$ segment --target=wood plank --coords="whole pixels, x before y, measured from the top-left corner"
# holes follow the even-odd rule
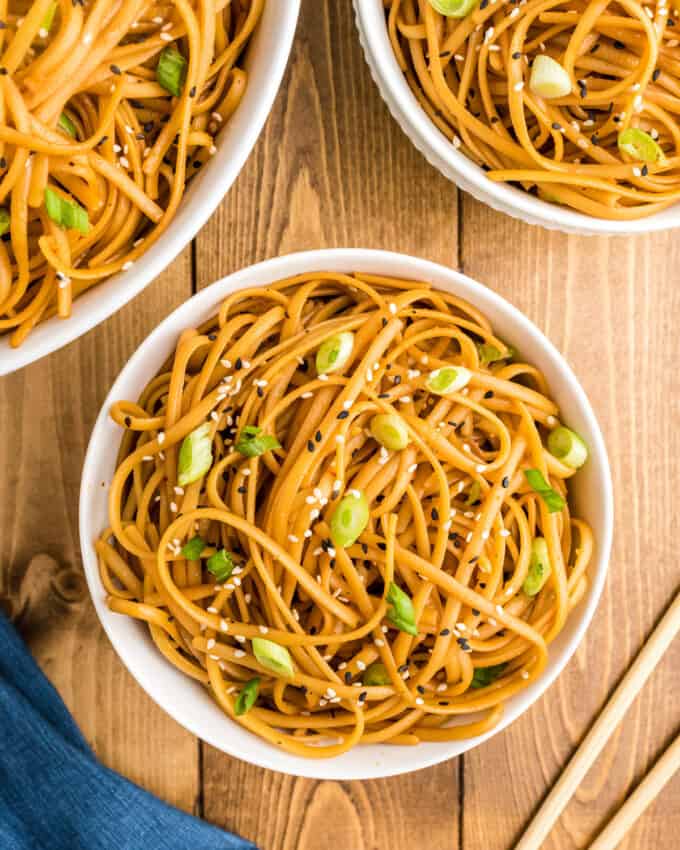
[[[566,237],[503,217],[465,195],[461,252],[465,271],[507,297],[542,328],[572,364],[593,404],[607,441],[617,501],[615,543],[605,595],[582,645],[565,672],[536,706],[504,733],[466,756],[463,848],[508,849],[552,783],[674,593],[677,583],[677,514],[673,508],[680,471],[680,441],[677,374],[673,365],[680,359],[680,339],[671,317],[680,314],[680,301],[675,284],[680,256],[677,239],[668,234],[626,239]],[[569,850],[584,847],[651,765],[678,726],[677,696],[680,644],[671,650],[560,821],[544,850]],[[676,846],[680,822],[680,777],[675,778],[622,845],[622,850],[670,850]]]
[[[197,282],[200,288],[236,269],[271,256],[310,248],[360,246],[405,251],[453,265],[457,264],[456,189],[425,162],[391,118],[370,77],[361,52],[349,2],[305,0],[289,72],[261,140],[227,199],[196,241]],[[363,850],[388,847],[397,850],[422,846],[422,826],[426,824],[429,849],[450,850],[458,846],[458,770],[456,762],[400,778],[373,782],[332,783],[290,778],[247,765],[205,746],[203,762],[205,818],[254,840],[262,850],[324,850],[331,844],[343,850]]]
[[[82,463],[91,428],[111,384],[129,356],[163,316],[188,297],[191,291],[191,258],[189,249],[146,290],[107,322],[64,349],[0,381],[0,468],[5,471],[0,500],[0,597],[19,617],[19,625],[39,663],[58,689],[87,738],[103,762],[183,809],[192,810],[199,791],[198,750],[195,738],[183,730],[147,697],[116,657],[96,617],[83,577],[78,541],[78,498]]]

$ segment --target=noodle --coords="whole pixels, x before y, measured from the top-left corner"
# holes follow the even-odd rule
[[[214,137],[236,109],[244,93],[248,75],[238,64],[261,14],[265,0],[90,0],[37,0],[5,4],[0,39],[0,212],[6,216],[6,231],[0,243],[0,334],[8,334],[11,346],[19,346],[37,324],[53,316],[69,317],[74,298],[115,273],[127,270],[160,237],[174,217],[186,185],[215,151]],[[45,196],[49,190],[86,211],[89,225],[80,230],[52,218]],[[164,55],[180,53],[185,76],[175,95],[163,83],[159,69]]]
[[[116,401],[110,414],[125,430],[109,495],[110,526],[95,545],[110,610],[144,621],[160,652],[181,671],[205,685],[225,713],[262,738],[290,752],[309,757],[335,756],[360,742],[414,743],[457,739],[479,734],[499,722],[505,701],[540,676],[546,664],[548,647],[585,591],[593,538],[587,524],[570,516],[565,480],[575,471],[544,448],[544,438],[557,424],[557,410],[540,371],[509,356],[484,316],[461,299],[421,283],[361,274],[314,273],[228,295],[214,319],[181,334],[173,353],[136,402]],[[341,505],[364,494],[371,511],[356,541],[336,545],[335,519]],[[379,413],[399,421],[409,436],[402,450],[389,450],[371,435]],[[351,336],[352,352],[340,369],[318,372],[320,353],[341,334]],[[255,642],[265,636],[290,660],[290,676],[278,675],[255,652]],[[540,589],[527,590],[537,538],[548,548],[551,572]],[[468,385],[446,395],[430,391],[430,382],[448,365],[470,376]],[[541,470],[563,508],[554,512],[528,481],[526,468]],[[197,433],[211,454],[189,483],[179,486],[178,477],[201,460]],[[236,713],[237,699],[258,686],[256,701],[246,713]],[[219,582],[212,562],[225,554],[234,562]],[[393,592],[411,598],[397,618]],[[377,685],[364,682],[378,671],[383,678]],[[244,438],[262,442],[246,451]]]
[[[385,0],[388,31],[395,55],[418,102],[443,134],[486,171],[490,180],[510,182],[544,199],[593,216],[614,220],[631,220],[655,214],[680,201],[680,70],[679,27],[666,1],[645,6],[636,0],[498,0],[483,0],[465,18],[447,17],[434,10],[429,0]],[[571,91],[562,97],[541,97],[532,90],[530,77],[535,58],[547,56],[559,63],[568,74]],[[621,152],[618,136],[630,128],[638,128],[655,140],[665,156],[647,161]]]

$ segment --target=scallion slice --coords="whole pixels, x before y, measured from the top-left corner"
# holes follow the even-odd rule
[[[551,567],[547,542],[543,537],[537,537],[532,542],[530,563],[528,572],[522,587],[523,591],[529,596],[534,596],[540,591],[547,580],[551,572]]]
[[[184,487],[200,479],[211,467],[213,462],[211,430],[209,423],[204,423],[185,437],[180,448],[178,462],[178,485]]]
[[[438,395],[447,395],[459,391],[466,386],[472,376],[470,371],[464,367],[460,366],[445,366],[431,372],[427,378],[426,385],[430,391]]]
[[[65,112],[62,112],[58,121],[57,127],[71,137],[76,139],[77,132],[76,128],[74,124]]]
[[[387,669],[383,663],[379,662],[375,662],[368,666],[364,672],[362,678],[362,683],[367,686],[376,686],[387,685],[391,683],[391,680]]]
[[[507,666],[507,663],[500,663],[502,664],[476,668],[472,679],[470,687],[475,689],[484,687],[490,684],[498,678],[503,673]]]
[[[466,506],[471,506],[475,504],[479,499],[481,494],[481,486],[478,481],[473,481],[471,485],[469,490],[468,495],[466,502]]]
[[[0,207],[0,237],[10,230],[10,215],[8,210]]]
[[[667,161],[663,150],[653,138],[646,132],[638,128],[629,127],[618,134],[617,142],[619,150],[634,159],[649,163],[664,163]]]
[[[320,346],[316,355],[316,370],[319,375],[341,370],[346,365],[350,358],[354,347],[354,334],[350,332],[344,332],[327,338]]]
[[[369,424],[369,428],[373,437],[383,446],[388,449],[396,451],[404,449],[409,443],[409,435],[405,424],[401,418],[395,414],[378,414],[372,418]]]
[[[256,702],[259,690],[260,682],[260,677],[255,677],[245,683],[238,696],[234,704],[234,712],[236,716],[241,716],[249,711]]]
[[[531,488],[540,496],[547,506],[550,513],[561,511],[565,505],[564,498],[550,486],[539,469],[525,469],[524,474]]]
[[[205,547],[205,543],[199,535],[195,536],[185,544],[181,550],[182,555],[189,560],[198,560]]]
[[[156,71],[156,78],[160,85],[168,92],[177,97],[181,95],[185,82],[187,70],[187,61],[177,49],[173,46],[168,46],[161,51]]]
[[[570,429],[564,426],[559,426],[550,432],[547,442],[550,453],[566,465],[572,468],[580,468],[586,461],[588,457],[588,447],[581,437],[576,433]]]
[[[235,445],[236,451],[247,457],[254,457],[259,456],[272,449],[281,448],[280,444],[276,438],[270,435],[262,434],[262,430],[259,426],[247,425],[242,429],[238,440]]]
[[[294,673],[291,656],[288,650],[284,647],[263,638],[252,638],[252,644],[253,652],[258,662],[264,667],[277,675],[283,676],[289,678],[293,677]]]
[[[40,27],[40,33],[41,37],[46,37],[50,32],[58,6],[57,2],[52,2],[46,12]]]
[[[331,539],[334,545],[339,548],[347,548],[355,542],[366,528],[369,518],[369,507],[368,500],[363,492],[348,493],[339,503],[335,509],[330,521],[330,529]]]
[[[207,569],[215,578],[219,582],[224,582],[230,577],[236,565],[233,560],[232,555],[224,549],[220,549],[207,560],[206,565]]]
[[[439,13],[447,17],[464,18],[477,6],[478,0],[429,0],[430,5]]]
[[[504,352],[500,351],[497,347],[489,343],[484,343],[477,346],[480,365],[485,366],[499,361],[512,359],[513,354],[513,350],[509,345]]]
[[[546,54],[539,54],[532,63],[529,85],[530,90],[535,94],[546,99],[565,97],[571,93],[572,85],[570,77],[566,70],[555,60]]]
[[[44,196],[46,209],[49,216],[57,225],[66,229],[74,229],[84,234],[88,234],[90,227],[87,211],[75,201],[66,199],[50,188],[46,188]]]
[[[411,598],[400,588],[393,582],[391,581],[386,598],[391,606],[388,610],[387,617],[388,621],[399,630],[406,632],[414,636],[418,636],[418,631],[415,620],[415,610]]]

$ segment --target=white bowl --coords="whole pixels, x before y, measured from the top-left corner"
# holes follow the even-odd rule
[[[80,495],[80,539],[86,577],[99,618],[123,662],[147,693],[180,724],[213,746],[245,761],[294,775],[340,780],[374,778],[404,773],[444,761],[474,747],[501,730],[528,709],[558,675],[576,649],[592,617],[604,583],[612,539],[613,499],[608,459],[602,435],[590,405],[573,372],[556,349],[529,320],[492,290],[449,268],[409,256],[372,250],[351,249],[304,252],[269,260],[234,273],[200,292],[173,312],[141,345],[117,378],[96,421],[85,460]],[[135,400],[175,347],[178,336],[185,328],[195,327],[215,313],[226,295],[244,287],[266,284],[307,271],[358,271],[429,281],[470,301],[487,316],[500,336],[520,348],[528,361],[540,367],[567,422],[582,435],[590,448],[590,460],[573,479],[572,490],[578,514],[588,521],[594,530],[596,547],[589,573],[590,585],[586,596],[572,612],[562,633],[550,647],[549,664],[541,677],[509,701],[501,723],[492,731],[473,739],[405,747],[390,745],[364,745],[331,760],[309,760],[285,753],[251,734],[224,715],[202,686],[180,673],[164,659],[152,642],[143,624],[107,610],[93,543],[108,523],[107,498],[122,432],[108,416],[112,402],[124,399]]]
[[[373,77],[393,116],[416,147],[434,167],[471,195],[495,209],[533,225],[583,235],[614,235],[651,232],[680,226],[680,203],[646,218],[630,221],[613,221],[592,217],[539,199],[510,185],[491,181],[482,169],[454,147],[444,134],[440,132],[420,105],[408,85],[394,55],[389,39],[382,0],[354,0],[356,20],[362,46]]]
[[[259,135],[271,109],[285,70],[292,45],[300,9],[300,0],[275,0],[266,3],[263,14],[246,53],[245,66],[250,74],[243,100],[217,140],[217,153],[191,182],[177,214],[164,234],[135,264],[133,268],[110,278],[74,301],[72,314],[68,319],[52,318],[38,325],[19,348],[11,348],[7,335],[0,338],[0,376],[10,373],[56,350],[74,340],[110,316],[139,293],[166,268],[193,238],[215,210],[239,174]]]

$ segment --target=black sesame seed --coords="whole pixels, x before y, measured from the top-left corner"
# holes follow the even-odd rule
[[[517,51],[512,54],[512,59],[516,60],[520,59],[522,55],[521,52]]]
[[[616,38],[613,42],[614,49],[621,50],[625,49],[625,44],[621,41],[617,39]]]
[[[376,502],[379,504],[383,502],[385,498],[385,494],[381,494],[383,493],[376,495]]]
[[[652,80],[656,82],[659,79],[661,71],[659,68],[655,69],[652,75]]]
[[[424,686],[420,685],[418,685],[416,689],[420,694],[424,694],[425,693],[425,689]]]
[[[642,176],[647,176],[648,174],[648,167],[646,164],[642,166],[641,173]]]
[[[5,169],[7,166],[7,161],[5,157],[0,157],[0,169]]]
[[[124,420],[125,425],[128,429],[131,426],[132,422],[132,421],[131,417],[127,416],[126,416]]]
[[[321,431],[317,430],[317,431],[314,438],[316,442],[321,442],[322,438],[322,434]]]
[[[450,633],[450,629],[446,628],[445,628],[440,631],[440,636],[448,636]]]
[[[551,128],[557,131],[561,131],[563,129],[561,124],[558,122],[553,122],[551,126],[553,127]]]
[[[313,452],[315,448],[314,442],[310,440],[307,443],[307,449],[309,452]]]
[[[343,410],[338,414],[337,419],[341,420],[346,419],[349,415],[349,411],[345,410]]]
[[[487,399],[489,399],[493,397],[494,395],[493,391],[489,390],[484,394],[484,398]]]
[[[243,363],[242,364],[242,360],[239,356],[235,362],[235,369],[238,370],[242,369]]]
[[[122,71],[121,71],[120,67],[114,64],[111,64],[110,67],[111,72],[115,75],[121,75]]]
[[[362,691],[359,695],[359,700],[360,702],[364,702],[367,698],[367,693],[366,691]]]
[[[400,384],[402,380],[402,376],[400,375],[396,375],[393,380],[394,385],[398,385]]]
[[[502,480],[502,487],[504,488],[508,488],[510,483],[509,477],[505,476]]]
[[[399,673],[402,674],[408,671],[409,667],[410,666],[406,663],[401,665],[397,668]]]
[[[344,676],[344,680],[346,684],[350,684],[351,682],[352,677],[352,673],[349,671],[345,671]]]
[[[439,514],[436,508],[432,508],[431,511],[431,516],[434,521],[437,521],[439,518]]]
[[[390,394],[386,392],[382,393],[381,392],[378,396],[379,399],[385,399],[390,397]]]
[[[264,391],[262,387],[257,387],[257,388],[256,392],[258,397],[263,398],[264,394]]]
[[[379,542],[377,545],[380,550],[382,551],[386,551],[387,547],[387,544],[383,542]]]
[[[247,487],[243,485],[242,485],[238,487],[238,492],[242,494],[245,494],[247,491]]]
[[[196,90],[196,86],[192,86],[192,87],[189,92],[189,96],[192,98],[195,97],[197,89]]]

